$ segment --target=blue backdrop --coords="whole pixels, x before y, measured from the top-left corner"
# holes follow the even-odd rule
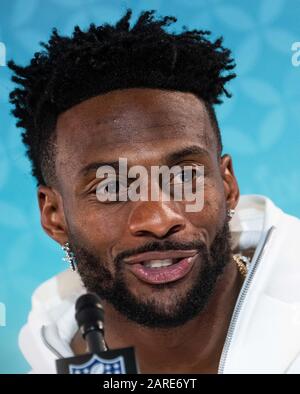
[[[2,61],[5,47],[7,59],[13,58],[18,62],[25,63],[39,47],[38,43],[47,39],[52,28],[57,27],[61,33],[70,33],[76,23],[85,28],[91,22],[99,23],[116,21],[129,6],[133,9],[135,18],[144,9],[156,9],[160,15],[174,15],[178,17],[177,28],[183,26],[213,30],[214,36],[223,35],[225,39],[225,46],[232,48],[237,64],[238,79],[232,82],[229,87],[234,96],[217,109],[224,141],[225,151],[232,154],[238,179],[242,193],[257,193],[267,195],[289,213],[300,216],[299,196],[300,192],[299,162],[300,146],[299,126],[300,114],[300,68],[292,65],[292,43],[300,40],[300,2],[296,0],[148,0],[0,0],[0,36]],[[4,66],[0,66],[0,248],[1,252],[0,269],[0,314],[6,305],[6,319],[0,316],[0,373],[26,372],[29,368],[18,349],[18,332],[26,320],[30,307],[30,297],[36,286],[65,267],[61,260],[62,254],[58,246],[45,235],[40,226],[35,187],[14,120],[9,112],[8,94],[12,87],[9,70]]]

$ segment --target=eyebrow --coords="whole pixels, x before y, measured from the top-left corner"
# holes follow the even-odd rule
[[[113,161],[111,162],[93,162],[80,169],[79,174],[79,176],[86,176],[92,171],[97,171],[99,167],[106,166],[110,166],[114,168],[117,171],[119,167],[119,161]]]
[[[192,145],[183,148],[177,151],[171,153],[167,155],[166,160],[169,163],[179,161],[187,156],[193,155],[204,156],[209,156],[209,152],[204,148],[201,147],[197,145]]]
[[[187,156],[194,155],[209,156],[209,152],[205,149],[197,145],[191,145],[178,150],[168,154],[167,153],[166,160],[167,163],[173,163],[181,160]],[[79,176],[86,176],[92,171],[97,171],[99,167],[104,166],[109,166],[113,167],[117,172],[119,168],[119,161],[113,161],[111,162],[93,162],[80,169]]]

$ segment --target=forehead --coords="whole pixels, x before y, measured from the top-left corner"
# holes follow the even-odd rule
[[[193,142],[215,153],[216,149],[216,138],[204,103],[193,94],[155,89],[139,89],[118,90],[89,99],[72,108],[59,116],[56,129],[57,135],[57,171],[60,171],[59,167],[67,165],[72,168],[83,166],[95,159],[116,159],[119,154],[137,155],[141,153],[144,159],[146,153],[152,154],[162,154],[172,147],[181,146],[189,142]]]

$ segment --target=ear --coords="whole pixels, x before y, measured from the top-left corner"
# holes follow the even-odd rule
[[[221,157],[221,174],[223,181],[227,207],[227,209],[233,209],[237,206],[240,194],[238,185],[237,180],[234,174],[232,159],[230,155],[226,154]]]
[[[38,199],[40,211],[41,219],[41,224],[45,232],[53,239],[61,245],[68,241],[67,228],[63,208],[62,199],[60,194],[54,189],[50,187],[46,186],[38,186]]]

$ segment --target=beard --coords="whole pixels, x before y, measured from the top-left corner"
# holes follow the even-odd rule
[[[75,256],[78,271],[85,288],[90,292],[96,293],[101,299],[107,301],[120,313],[128,319],[145,327],[152,328],[172,328],[180,326],[193,319],[203,311],[208,303],[215,287],[218,279],[231,257],[230,234],[228,223],[226,221],[222,229],[217,233],[209,249],[201,240],[194,240],[190,242],[178,242],[172,241],[152,242],[138,248],[125,251],[117,255],[113,262],[115,268],[113,273],[108,268],[107,262],[79,242],[79,237],[71,236],[69,240],[71,249]],[[146,285],[152,287],[150,296],[144,297],[135,295],[128,285],[124,275],[124,259],[135,254],[152,251],[185,250],[197,249],[198,257],[194,264],[198,265],[196,273],[190,281],[189,286],[184,292],[178,290],[178,281],[155,285]]]

